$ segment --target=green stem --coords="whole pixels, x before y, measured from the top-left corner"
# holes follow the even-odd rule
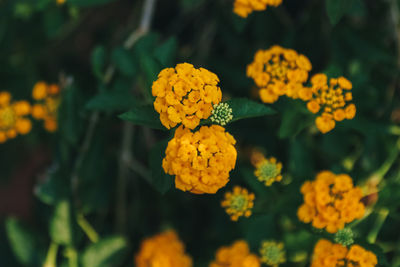
[[[97,232],[95,230],[82,214],[78,214],[77,217],[77,222],[78,224],[82,229],[91,241],[91,242],[95,243],[99,240],[99,236]]]
[[[43,265],[43,267],[56,267],[56,261],[58,249],[58,244],[57,244],[53,242],[50,245],[49,249],[47,253],[46,259]]]
[[[387,217],[389,213],[389,211],[387,208],[383,208],[378,211],[378,216],[370,232],[367,237],[367,241],[372,244],[375,243],[377,237]]]
[[[78,260],[78,254],[77,250],[73,247],[67,247],[65,253],[65,257],[68,258],[68,263],[69,267],[79,267]]]
[[[392,150],[388,157],[378,170],[372,175],[376,180],[377,184],[379,184],[395,162],[398,157],[400,149],[400,140],[399,138],[396,142],[395,146]]]

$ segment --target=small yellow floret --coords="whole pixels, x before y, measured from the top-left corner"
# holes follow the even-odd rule
[[[225,199],[221,202],[221,206],[226,209],[227,214],[230,215],[232,221],[237,221],[239,217],[243,216],[247,217],[251,216],[254,203],[255,196],[253,193],[249,193],[247,189],[235,185],[232,192],[225,193]]]
[[[254,11],[260,11],[264,10],[269,6],[275,6],[273,7],[279,6],[282,2],[282,0],[236,0],[234,3],[234,7],[233,11],[238,15],[244,18],[245,18],[251,13]]]
[[[254,165],[256,168],[254,172],[254,174],[260,182],[262,182],[267,186],[273,185],[272,184],[272,183],[281,181],[282,179],[282,174],[281,176],[282,168],[282,163],[277,161],[277,159],[273,157],[267,158],[266,158],[262,154],[262,158],[257,160]]]
[[[286,262],[286,254],[284,250],[284,246],[282,242],[270,241],[263,241],[260,249],[261,261],[266,264],[270,266],[275,267],[279,266],[281,264]]]

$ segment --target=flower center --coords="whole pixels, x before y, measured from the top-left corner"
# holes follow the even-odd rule
[[[264,162],[259,168],[260,172],[260,178],[265,181],[274,178],[279,175],[279,171],[276,164],[268,162]]]
[[[248,201],[247,198],[242,195],[233,196],[233,197],[231,201],[231,205],[230,205],[232,209],[239,211],[245,210],[246,209],[248,205]]]

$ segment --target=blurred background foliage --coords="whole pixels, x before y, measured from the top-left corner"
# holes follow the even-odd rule
[[[400,166],[399,162],[400,140],[399,65],[400,61],[399,0],[284,0],[281,6],[254,13],[244,20],[232,13],[232,0],[184,0],[156,1],[151,27],[145,33],[138,31],[144,1],[112,0],[69,0],[63,5],[58,5],[52,0],[0,0],[0,90],[11,92],[14,99],[31,99],[32,86],[39,80],[63,85],[62,102],[59,112],[59,130],[54,134],[46,133],[37,122],[30,134],[0,145],[0,226],[0,252],[1,266],[42,266],[51,243],[60,245],[57,261],[59,266],[133,266],[133,257],[143,238],[171,227],[177,230],[196,266],[207,266],[218,247],[243,238],[248,241],[253,251],[257,252],[261,239],[274,239],[284,241],[289,261],[283,266],[308,266],[314,244],[323,234],[298,221],[296,211],[303,199],[298,189],[304,181],[313,179],[318,171],[326,169],[339,173],[347,173],[370,194],[365,199],[375,205],[371,214],[356,226],[356,242],[377,253],[380,266],[400,266]],[[236,169],[231,172],[231,181],[215,195],[196,195],[173,189],[173,178],[164,174],[160,164],[170,132],[154,129],[161,126],[153,110],[144,104],[152,104],[151,85],[162,68],[185,62],[207,68],[219,76],[224,98],[247,97],[256,100],[254,84],[244,73],[257,49],[266,49],[275,44],[294,49],[308,57],[313,65],[312,73],[323,72],[332,77],[343,75],[352,81],[357,114],[354,120],[339,123],[333,131],[324,135],[319,133],[313,123],[315,118],[300,100],[281,99],[270,107],[278,111],[274,115],[235,122],[227,126],[227,130],[237,138],[239,155]],[[255,211],[250,218],[232,222],[219,205],[224,193],[234,185],[243,185],[256,194]],[[283,162],[284,181],[268,188],[254,178],[248,150],[255,146]],[[135,121],[136,125],[121,120],[118,116],[130,110],[123,118]],[[140,39],[128,41],[133,32]],[[97,232],[91,231],[88,221]]]

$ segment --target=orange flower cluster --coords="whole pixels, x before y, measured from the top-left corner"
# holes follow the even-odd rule
[[[252,78],[259,88],[259,96],[264,103],[273,103],[277,101],[279,97],[284,95],[295,99],[300,97],[299,94],[303,87],[303,83],[307,81],[309,71],[313,68],[308,58],[291,49],[286,49],[279,46],[274,46],[267,50],[260,50],[255,54],[253,62],[247,66],[247,76]]]
[[[222,247],[218,250],[216,254],[216,259],[208,267],[259,267],[261,266],[259,257],[251,253],[248,246],[247,241],[240,240],[235,242],[230,246]]]
[[[176,176],[175,181],[176,188],[198,194],[207,193],[216,193],[221,187],[225,186],[229,179],[229,172],[235,167],[237,152],[234,146],[235,140],[223,127],[216,125],[210,126],[203,126],[197,131],[193,133],[187,128],[180,126],[175,132],[174,138],[169,141],[166,151],[166,156],[163,160],[162,166],[166,173]]]
[[[154,104],[154,108],[160,115],[161,122],[168,130],[181,122],[186,128],[193,129],[200,124],[200,119],[207,119],[211,114],[214,104],[218,104],[221,100],[222,96],[222,92],[218,86],[219,78],[213,73],[203,68],[196,69],[192,64],[182,63],[173,68],[166,68],[159,73],[157,80],[153,82],[152,89],[152,93],[156,98]]]
[[[9,139],[13,139],[19,134],[23,135],[29,133],[32,127],[31,121],[25,117],[30,114],[31,108],[30,104],[26,101],[18,101],[12,102],[10,93],[6,92],[0,92],[0,143],[3,143]]]
[[[365,209],[364,204],[360,201],[362,197],[362,192],[360,188],[353,186],[352,178],[346,174],[342,174],[336,175],[329,171],[321,171],[316,177],[316,181],[307,181],[302,185],[301,190],[304,200],[304,204],[299,207],[297,214],[301,222],[308,223],[312,222],[312,226],[319,229],[325,228],[328,233],[336,233],[339,229],[343,229],[346,223],[349,223],[356,219],[360,219],[364,215]]]
[[[136,267],[150,267],[148,266],[157,267],[192,267],[192,260],[190,256],[185,253],[185,248],[183,243],[179,239],[177,235],[174,231],[170,230],[165,232],[149,238],[144,240],[141,245],[140,251],[135,257],[135,263]]]
[[[60,89],[58,85],[54,84],[47,84],[44,82],[37,82],[34,87],[32,91],[32,95],[33,99],[37,101],[32,108],[32,115],[35,119],[44,121],[44,126],[47,131],[52,132],[56,131],[57,127],[57,123],[58,109],[61,101],[60,96]]]
[[[271,6],[279,6],[282,2],[282,0],[236,0],[234,3],[234,13],[244,18],[245,18],[251,13],[254,11],[261,11],[266,9],[268,5]]]
[[[356,112],[356,108],[354,104],[348,104],[352,99],[352,95],[351,91],[352,87],[352,83],[344,77],[334,78],[330,79],[328,85],[328,77],[324,74],[316,74],[311,79],[312,86],[307,94],[307,106],[308,110],[315,114],[322,110],[322,114],[316,118],[316,127],[323,133],[331,131],[335,126],[335,121],[341,121],[345,119],[354,119]]]
[[[221,206],[226,209],[227,214],[230,215],[232,221],[237,221],[239,217],[243,216],[247,217],[251,216],[254,203],[255,196],[253,193],[249,193],[247,189],[235,185],[232,192],[225,193],[225,199],[221,202]]]
[[[314,249],[313,261],[312,262],[311,267],[329,267],[333,266],[354,267],[372,267],[376,266],[378,262],[375,254],[371,252],[366,250],[358,245],[352,245],[349,249],[339,244],[334,244],[327,240],[321,238],[317,243]]]

